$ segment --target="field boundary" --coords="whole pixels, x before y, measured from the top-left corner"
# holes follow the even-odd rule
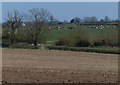
[[[102,53],[115,54],[120,54],[120,51],[118,50],[109,50],[103,49],[105,50],[101,49],[96,49],[92,48],[94,49],[86,48],[75,47],[71,47],[59,46],[46,46],[46,48],[48,48],[50,50],[58,50],[71,51],[84,52],[89,52]]]

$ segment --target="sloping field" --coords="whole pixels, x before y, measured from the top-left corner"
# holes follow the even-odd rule
[[[83,52],[77,52],[65,51],[45,50],[19,49],[3,49],[3,82],[14,83],[57,83],[64,83],[62,82],[69,83],[97,83],[95,82],[102,83],[108,83],[108,82],[112,83],[116,83],[118,80],[118,55],[108,54],[91,53]]]

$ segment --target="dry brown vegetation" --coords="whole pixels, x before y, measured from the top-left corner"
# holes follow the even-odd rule
[[[3,82],[14,83],[50,83],[48,82],[55,83],[64,83],[62,82],[69,83],[73,82],[76,83],[97,83],[95,82],[102,83],[108,83],[106,82],[115,83],[118,81],[118,55],[110,54],[91,53],[83,52],[78,52],[51,50],[44,50],[26,49],[3,49],[3,57],[2,55],[3,61]]]

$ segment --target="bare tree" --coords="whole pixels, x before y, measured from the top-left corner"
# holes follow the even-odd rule
[[[90,22],[94,23],[98,21],[97,17],[95,16],[91,16],[90,18]]]
[[[84,19],[84,22],[93,22],[93,23],[98,21],[97,17],[93,16],[89,17],[84,17],[83,21]]]
[[[90,17],[84,17],[83,20],[85,23],[90,22],[90,20],[91,22]]]
[[[110,20],[111,19],[107,16],[104,17],[104,22],[109,22]]]
[[[49,19],[50,17],[50,25],[53,25],[55,20],[54,16],[52,15],[50,15]]]
[[[30,16],[29,16],[31,21],[33,24],[32,28],[31,26],[32,33],[31,31],[31,35],[33,39],[34,46],[37,46],[39,38],[39,36],[40,34],[45,32],[47,28],[44,26],[47,26],[46,22],[50,20],[50,15],[51,15],[48,11],[48,10],[42,8],[40,9],[34,8],[30,10],[29,9]]]
[[[10,30],[9,35],[10,39],[10,43],[13,44],[15,39],[15,33],[16,33],[18,28],[21,27],[23,18],[24,18],[24,14],[23,16],[18,10],[14,10],[13,12],[8,12],[7,17],[7,23],[6,24],[8,28],[9,26]]]

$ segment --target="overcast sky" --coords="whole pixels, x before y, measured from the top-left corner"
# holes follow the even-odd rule
[[[50,13],[54,15],[55,17],[56,18],[61,21],[66,20],[68,21],[75,17],[80,17],[82,18],[88,16],[95,16],[99,19],[103,18],[104,16],[108,16],[112,19],[117,19],[118,17],[118,3],[116,2],[3,2],[2,5],[2,17],[4,22],[8,11],[13,11],[11,10],[17,9],[24,13],[27,13],[29,9],[34,8],[43,8],[47,9]]]

